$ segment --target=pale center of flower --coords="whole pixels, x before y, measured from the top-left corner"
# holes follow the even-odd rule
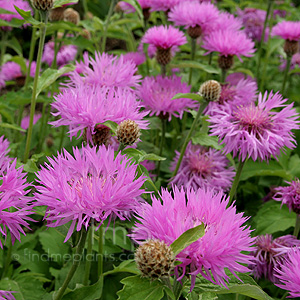
[[[189,159],[189,165],[192,172],[197,173],[197,175],[203,177],[201,178],[205,178],[211,174],[214,166],[213,162],[206,156],[204,154],[200,153],[194,153]]]
[[[249,105],[251,106],[243,107],[238,107],[237,110],[233,112],[234,119],[234,123],[238,124],[240,129],[243,130],[250,132],[248,133],[254,135],[259,139],[262,135],[264,131],[265,130],[269,129],[272,125],[269,114],[265,111],[253,105]]]

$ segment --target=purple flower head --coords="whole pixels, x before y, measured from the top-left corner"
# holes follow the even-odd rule
[[[30,116],[28,115],[24,117],[21,122],[21,127],[26,130],[27,130],[29,126]],[[34,115],[33,124],[36,124],[38,120],[42,117],[42,114],[41,113],[37,113]]]
[[[300,54],[299,52],[295,54],[292,57],[291,61],[290,70],[292,70],[296,68],[299,68],[300,66]],[[282,63],[281,64],[279,67],[280,70],[283,71],[287,68],[286,67],[287,60],[282,58],[281,56],[281,59],[280,59]],[[297,74],[299,74],[298,72]]]
[[[146,57],[144,53],[140,52],[129,52],[123,55],[122,54],[124,62],[128,61],[132,61],[136,66],[143,64],[146,60]]]
[[[147,170],[148,171],[151,178],[154,179],[152,178],[156,177],[156,175],[150,172],[153,171],[156,169],[156,165],[154,161],[145,160],[141,162],[140,161],[140,165],[144,166]]]
[[[182,186],[188,190],[192,187],[195,191],[199,188],[210,190],[214,190],[218,192],[224,190],[228,190],[231,186],[233,179],[235,175],[234,168],[228,166],[229,162],[224,154],[212,148],[208,148],[198,145],[194,145],[190,142],[187,147],[177,174],[176,176],[172,178],[170,182],[178,186]],[[176,151],[176,156],[171,165],[171,171],[174,171],[181,153]]]
[[[265,19],[266,15],[266,11],[254,8],[246,8],[243,10],[238,9],[238,15],[241,20],[245,28],[246,35],[251,39],[255,41],[261,41],[264,24]],[[264,40],[266,42],[268,38],[269,33],[269,29],[267,28],[266,27],[266,32]]]
[[[97,151],[95,147],[73,148],[73,156],[65,150],[60,154],[53,158],[48,158],[49,162],[37,173],[38,182],[37,191],[35,195],[38,204],[47,206],[45,218],[48,222],[48,227],[56,227],[71,222],[71,226],[65,239],[66,242],[70,237],[75,227],[78,232],[83,227],[87,228],[91,220],[101,223],[108,218],[118,217],[123,220],[134,210],[139,203],[139,196],[144,192],[141,188],[145,180],[144,175],[136,179],[137,166],[130,161],[126,156],[119,153],[114,158],[114,151],[111,147],[100,146]]]
[[[118,1],[118,6],[120,7],[123,12],[128,13],[133,13],[135,12],[135,8],[130,4],[126,2],[122,1],[120,1],[119,3]]]
[[[299,246],[296,248],[292,248],[286,256],[286,259],[278,264],[278,267],[275,268],[275,275],[281,284],[275,284],[279,287],[290,292],[288,298],[295,298],[300,297],[300,250]]]
[[[147,43],[147,44],[155,46],[156,48],[165,49],[169,49],[175,46],[179,46],[184,44],[187,43],[186,37],[185,37],[183,32],[182,32],[178,29],[172,26],[166,26],[162,25],[160,26],[154,26],[147,30],[147,31],[142,39],[142,43]]]
[[[212,32],[212,33],[205,37],[204,42],[202,46],[204,49],[208,50],[207,54],[213,52],[219,52],[221,56],[232,56],[236,55],[241,61],[241,55],[248,57],[251,57],[255,51],[254,46],[254,42],[249,39],[243,31],[237,31],[225,29],[224,30],[220,30]]]
[[[243,25],[240,19],[237,18],[233,15],[227,12],[219,12],[219,16],[217,20],[215,26],[215,31],[222,30],[225,28],[229,30],[237,31],[241,29]]]
[[[125,60],[122,56],[120,57],[109,55],[105,53],[95,53],[95,59],[89,56],[87,52],[83,54],[84,62],[76,63],[76,67],[80,68],[82,75],[79,75],[77,70],[71,73],[71,79],[70,86],[85,85],[96,85],[102,87],[117,87],[126,88],[130,89],[134,87],[137,87],[141,77],[140,75],[133,75],[136,73],[137,69],[136,65],[131,61]]]
[[[171,120],[172,116],[182,118],[183,112],[188,110],[188,108],[197,108],[197,102],[193,100],[184,98],[172,100],[173,97],[178,93],[186,93],[190,92],[190,87],[186,83],[182,82],[180,77],[174,75],[170,77],[163,77],[160,75],[156,77],[147,77],[143,80],[141,85],[138,91],[139,97],[143,102],[145,108],[150,111],[150,116],[154,115],[159,116],[163,116],[168,117],[169,122]]]
[[[143,119],[147,112],[139,112],[140,104],[136,99],[135,94],[130,91],[119,88],[112,89],[105,87],[97,86],[84,85],[73,88],[65,88],[61,93],[54,97],[55,101],[52,106],[57,112],[53,113],[54,116],[61,116],[61,119],[52,122],[51,124],[57,127],[62,125],[69,126],[69,131],[70,137],[76,136],[79,131],[81,131],[80,136],[82,135],[84,129],[87,128],[87,140],[91,141],[91,136],[94,132],[95,126],[100,123],[110,120],[119,124],[123,121],[129,119],[135,121],[141,129],[147,129],[148,122]]]
[[[283,39],[291,41],[298,41],[300,38],[300,21],[295,21],[297,22],[291,21],[282,21],[273,27],[272,32],[272,36],[279,36]]]
[[[0,19],[9,22],[14,18],[18,19],[23,20],[23,19],[20,14],[16,11],[15,6],[23,10],[32,12],[32,10],[27,0],[1,0],[0,3],[0,8],[4,9],[13,13],[14,14],[0,14]],[[6,27],[2,27],[2,29],[6,30],[10,30],[13,28],[9,27],[5,26]]]
[[[15,62],[10,61],[3,64],[3,66],[1,68],[1,74],[2,78],[6,81],[10,81],[15,79],[23,75],[21,69],[20,65]]]
[[[197,26],[201,27],[201,30],[203,34],[210,32],[214,29],[215,23],[218,18],[219,14],[217,7],[210,3],[188,2],[181,2],[173,8],[168,15],[170,21],[174,22],[175,26],[184,26],[187,30],[187,28],[192,27],[193,28]]]
[[[228,105],[227,109],[216,111],[214,115],[210,118],[212,135],[218,136],[221,143],[225,145],[223,151],[227,154],[233,151],[233,157],[238,156],[243,162],[248,156],[255,160],[268,160],[272,155],[276,158],[285,147],[292,149],[295,148],[296,141],[291,129],[299,129],[298,115],[292,104],[286,105],[287,99],[283,99],[279,93],[274,94],[265,92],[265,95],[259,94],[257,105],[252,104],[245,106],[239,106],[237,107]],[[281,111],[272,111],[277,108],[281,108]]]
[[[21,233],[25,235],[25,233],[22,227],[29,229],[29,225],[27,221],[33,221],[27,216],[33,213],[31,203],[31,198],[27,196],[28,191],[24,191],[29,185],[26,181],[25,175],[22,171],[21,167],[16,170],[16,159],[13,160],[6,156],[8,150],[4,148],[9,144],[2,136],[0,139],[1,144],[0,163],[0,183],[1,181],[0,190],[0,234],[6,238],[9,232],[11,236],[12,243],[14,243],[16,239],[20,241]],[[3,248],[1,241],[0,242],[0,247]],[[9,209],[13,207],[13,211]]]
[[[257,279],[264,277],[268,279],[274,283],[278,281],[274,275],[274,268],[277,268],[281,262],[283,262],[287,252],[294,246],[300,247],[300,241],[295,238],[294,236],[288,235],[277,238],[273,240],[272,235],[267,234],[256,237],[256,247],[252,254],[254,258],[253,262],[249,266],[252,270],[252,272]]]
[[[136,242],[141,243],[148,239],[158,239],[170,245],[182,234],[189,229],[204,223],[205,228],[205,232],[204,236],[180,252],[176,257],[182,263],[176,267],[175,272],[181,278],[187,273],[191,274],[192,283],[191,288],[194,287],[196,277],[199,273],[208,280],[219,285],[225,286],[229,278],[224,269],[227,268],[234,274],[237,272],[247,272],[249,269],[240,263],[249,264],[251,257],[241,252],[244,251],[250,251],[254,240],[250,235],[251,230],[243,224],[248,219],[240,213],[236,213],[236,208],[232,205],[227,208],[228,200],[222,192],[217,194],[212,191],[207,191],[203,189],[193,190],[185,192],[183,188],[180,190],[175,186],[173,190],[174,197],[168,190],[162,189],[161,196],[162,202],[154,196],[152,196],[152,205],[144,202],[139,209],[137,218],[139,222],[134,225],[132,237]]]
[[[276,193],[273,198],[274,200],[283,202],[282,203],[282,204],[286,204],[290,211],[293,211],[300,215],[300,182],[298,178],[294,181],[290,182],[288,182],[289,186],[284,186],[278,187],[275,189]]]
[[[57,54],[57,66],[60,67],[65,65],[75,60],[77,53],[77,47],[73,45],[62,45]],[[50,66],[51,66],[55,55],[54,42],[50,41],[44,45],[44,51],[42,57],[42,61]]]
[[[15,300],[15,297],[11,294],[16,292],[11,291],[8,291],[0,290],[0,300]]]
[[[173,7],[179,3],[180,3],[180,0],[151,0],[151,11],[168,11],[173,8]]]

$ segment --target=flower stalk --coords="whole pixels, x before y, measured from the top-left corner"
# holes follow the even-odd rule
[[[286,66],[284,74],[284,78],[283,79],[281,91],[282,95],[284,95],[285,91],[286,84],[288,80],[288,76],[291,64],[292,56],[288,55],[287,54]]]

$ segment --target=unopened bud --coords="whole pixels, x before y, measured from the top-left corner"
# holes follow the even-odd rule
[[[140,245],[135,254],[135,260],[138,268],[141,272],[143,276],[152,278],[154,279],[169,276],[172,271],[174,267],[174,254],[171,248],[164,241],[156,240],[147,240],[144,244]]]
[[[286,40],[285,39],[284,50],[287,55],[287,56],[291,56],[297,53],[299,48],[299,44],[298,41],[294,41]]]
[[[59,8],[52,9],[50,12],[49,17],[50,21],[62,21],[64,18],[64,9],[65,11],[64,7],[57,7]]]
[[[233,55],[230,55],[226,56],[223,55],[219,57],[218,62],[220,68],[224,70],[226,70],[230,69],[233,65],[234,62]]]
[[[196,39],[201,36],[202,32],[201,26],[197,25],[194,27],[189,27],[187,30],[188,35],[192,38],[195,39]]]
[[[172,57],[171,52],[171,48],[166,49],[162,48],[157,48],[156,56],[157,62],[161,65],[165,66],[166,65],[170,62]]]
[[[214,80],[210,80],[205,82],[200,86],[199,93],[206,101],[218,101],[220,97],[221,91],[221,86],[219,82]]]
[[[70,22],[76,25],[78,25],[78,24],[80,20],[80,16],[78,12],[72,8],[69,8],[64,11],[64,20],[68,22]]]
[[[90,40],[91,39],[91,35],[89,31],[87,29],[83,29],[81,33],[79,34],[86,39]]]
[[[118,125],[116,132],[116,136],[118,141],[125,146],[128,146],[133,144],[137,141],[140,136],[140,129],[138,125],[135,121],[129,120],[125,120]]]
[[[54,0],[31,0],[32,2],[33,7],[38,10],[45,11],[49,11],[53,6]]]

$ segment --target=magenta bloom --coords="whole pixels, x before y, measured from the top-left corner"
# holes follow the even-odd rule
[[[233,15],[227,12],[225,12],[221,11],[220,13],[219,11],[219,16],[217,20],[215,26],[215,31],[222,30],[225,28],[229,30],[237,31],[241,29],[243,25],[240,19],[237,18]]]
[[[0,300],[15,300],[15,297],[11,294],[16,292],[9,291],[0,290]]]
[[[294,236],[288,235],[277,238],[273,240],[272,235],[267,234],[256,237],[256,249],[251,253],[254,257],[253,263],[248,267],[252,269],[252,272],[257,279],[264,277],[268,279],[274,283],[278,281],[275,276],[275,272],[274,268],[278,268],[278,267],[284,260],[288,251],[293,247],[297,246],[298,248],[300,245],[300,241],[295,238]]]
[[[292,149],[295,148],[296,141],[291,129],[299,129],[298,115],[292,104],[286,105],[287,99],[283,99],[279,93],[274,94],[270,91],[269,95],[265,91],[265,95],[259,94],[257,107],[253,104],[246,106],[240,106],[236,107],[232,106],[225,110],[216,112],[215,115],[210,118],[212,135],[218,136],[221,143],[225,145],[223,151],[227,154],[232,152],[234,156],[238,156],[243,162],[247,157],[251,157],[254,161],[258,158],[261,160],[268,160],[272,155],[276,158],[285,147]],[[281,111],[272,111],[280,107]]]
[[[221,56],[232,56],[236,55],[241,61],[241,56],[251,57],[255,51],[254,46],[254,42],[249,39],[243,31],[236,31],[228,29],[215,31],[208,35],[204,38],[204,42],[202,46],[204,49],[208,50],[207,54],[213,52],[219,52]]]
[[[23,226],[29,229],[29,225],[27,221],[31,221],[32,220],[27,216],[33,213],[31,203],[31,198],[27,196],[29,190],[25,191],[25,190],[29,185],[26,181],[25,175],[22,171],[21,167],[16,170],[16,159],[13,160],[6,156],[7,152],[6,146],[8,146],[8,142],[2,136],[0,139],[1,144],[0,163],[0,233],[5,239],[10,232],[12,243],[14,243],[16,239],[20,241],[21,233],[25,235],[23,228]],[[3,248],[1,241],[0,242],[0,247]],[[11,211],[10,208],[14,208]]]
[[[23,75],[21,69],[20,65],[15,62],[11,61],[4,63],[3,66],[1,68],[1,73],[2,79],[3,77],[5,81],[10,81],[15,79]]]
[[[142,100],[145,108],[150,111],[150,116],[154,115],[159,116],[165,116],[170,121],[172,116],[182,118],[183,112],[188,110],[190,108],[197,108],[197,102],[193,100],[184,98],[172,100],[173,97],[178,93],[190,93],[190,87],[186,83],[182,82],[180,77],[174,75],[171,77],[163,77],[160,75],[156,77],[146,77],[143,81],[138,91],[140,99]]]
[[[144,53],[138,52],[129,52],[127,53],[122,55],[123,57],[124,62],[128,61],[132,61],[136,66],[143,64],[146,60],[146,57]]]
[[[181,164],[178,171],[177,175],[171,179],[170,183],[174,184],[178,186],[183,186],[186,190],[192,188],[196,190],[200,188],[208,190],[214,190],[218,192],[224,190],[228,190],[231,186],[235,173],[233,167],[229,167],[229,162],[224,154],[214,149],[198,145],[194,145],[190,142],[187,147]],[[180,154],[181,153],[176,151],[176,156],[171,165],[171,172],[175,170]]]
[[[90,140],[96,125],[109,120],[118,123],[128,119],[135,121],[141,129],[146,129],[148,124],[146,120],[142,120],[148,112],[139,112],[140,106],[140,102],[136,100],[135,94],[130,91],[119,88],[112,89],[105,87],[97,86],[84,85],[73,88],[65,88],[61,93],[54,97],[55,102],[51,104],[53,109],[54,109],[58,112],[53,113],[54,116],[61,116],[61,119],[52,122],[51,124],[57,127],[62,125],[69,126],[69,131],[70,137],[76,136],[79,131],[81,131],[80,136],[82,135],[84,129],[87,128],[87,139]]]
[[[218,18],[219,14],[217,7],[210,3],[188,2],[181,2],[174,7],[173,7],[168,15],[170,21],[174,22],[175,26],[184,26],[186,29],[190,27],[194,28],[196,26],[200,27],[203,34],[210,32],[214,29],[215,23]]]
[[[154,26],[147,30],[147,31],[142,39],[142,43],[146,43],[160,49],[169,49],[175,46],[179,46],[184,44],[187,43],[186,37],[185,36],[183,32],[182,32],[178,29],[172,26],[166,26],[160,25],[162,26]]]
[[[294,54],[291,59],[290,71],[291,70],[292,70],[296,68],[299,68],[300,66],[300,54],[299,52],[295,54]],[[281,58],[282,63],[281,64],[279,67],[280,70],[282,71],[286,69],[286,59],[283,59]],[[297,74],[299,74],[298,72]]]
[[[130,4],[126,2],[122,1],[118,2],[118,4],[121,8],[125,13],[133,13],[135,12],[135,8]],[[151,7],[151,4],[152,0],[137,0],[137,1],[140,5],[142,9],[147,9]]]
[[[181,1],[179,0],[151,0],[151,11],[167,11],[171,9]]]
[[[242,21],[243,24],[245,28],[246,35],[251,39],[255,41],[261,41],[264,24],[264,23],[266,16],[266,11],[254,8],[246,8],[243,10],[238,9],[238,15]],[[266,29],[265,37],[264,41],[266,42],[268,38],[269,33],[269,29],[267,27]]]
[[[275,188],[276,193],[273,198],[274,200],[283,202],[282,203],[282,204],[286,204],[290,211],[293,211],[300,215],[300,182],[298,178],[294,181],[290,182],[288,182],[289,186],[284,186]]]
[[[273,27],[272,32],[272,36],[279,36],[283,39],[291,41],[298,41],[300,38],[300,21],[295,22],[293,21],[282,21]]]
[[[292,248],[286,256],[286,259],[282,262],[280,262],[278,267],[275,270],[275,275],[279,280],[281,284],[275,284],[279,287],[290,292],[288,298],[295,298],[300,297],[300,247],[296,248]]]
[[[229,277],[225,272],[226,267],[234,274],[237,272],[247,272],[248,268],[239,263],[249,264],[251,257],[241,251],[250,251],[254,240],[250,235],[251,230],[243,224],[248,219],[240,213],[236,213],[236,208],[232,205],[227,208],[228,200],[222,192],[216,194],[212,191],[202,189],[186,191],[180,190],[175,186],[173,189],[174,197],[169,191],[162,189],[161,196],[163,202],[152,195],[152,205],[144,202],[139,209],[137,218],[140,223],[136,223],[133,231],[132,238],[139,243],[149,239],[158,239],[163,241],[169,245],[187,230],[203,223],[205,226],[205,235],[197,241],[190,245],[177,255],[177,259],[182,262],[175,270],[177,275],[181,278],[188,272],[191,276],[193,288],[197,274],[200,274],[208,280],[219,285],[225,286],[228,281]]]
[[[137,87],[141,77],[140,75],[134,75],[137,71],[136,65],[131,61],[125,60],[122,56],[120,57],[109,55],[105,53],[95,53],[95,59],[89,56],[87,52],[83,54],[84,61],[79,63],[77,61],[76,65],[80,70],[81,75],[78,74],[78,70],[71,73],[71,80],[70,85],[76,86],[89,84],[90,85],[95,85],[107,87],[117,87],[126,88],[130,89],[134,87]]]
[[[75,60],[75,59],[77,55],[77,47],[73,45],[62,45],[57,54],[57,66],[60,67],[65,65]],[[54,58],[55,52],[54,45],[55,47],[54,41],[50,41],[44,45],[44,51],[42,57],[42,62],[46,63],[50,66],[51,66]]]
[[[32,10],[27,0],[1,0],[0,3],[0,8],[4,9],[8,11],[13,12],[13,14],[0,14],[0,19],[9,22],[14,18],[18,19],[23,20],[23,19],[16,10],[14,6],[26,11],[32,11]],[[11,30],[11,27],[6,27],[5,25],[4,29],[9,30]]]
[[[28,115],[24,117],[21,122],[21,127],[26,130],[27,130],[29,126],[30,116]],[[41,113],[37,113],[34,115],[33,124],[36,124],[38,120],[42,117],[42,114]]]
[[[97,151],[95,147],[73,148],[73,156],[65,150],[55,158],[48,158],[49,162],[37,173],[38,181],[37,191],[35,198],[38,204],[47,206],[45,218],[48,222],[48,227],[55,227],[63,225],[71,221],[71,225],[67,235],[65,241],[69,239],[74,230],[75,226],[77,231],[81,230],[82,226],[88,227],[92,219],[101,224],[105,219],[109,218],[118,217],[123,220],[128,216],[131,211],[134,211],[139,203],[138,197],[144,192],[141,188],[145,180],[144,175],[136,179],[137,166],[134,164],[124,155],[118,154],[114,159],[114,151],[111,147],[100,146]]]

